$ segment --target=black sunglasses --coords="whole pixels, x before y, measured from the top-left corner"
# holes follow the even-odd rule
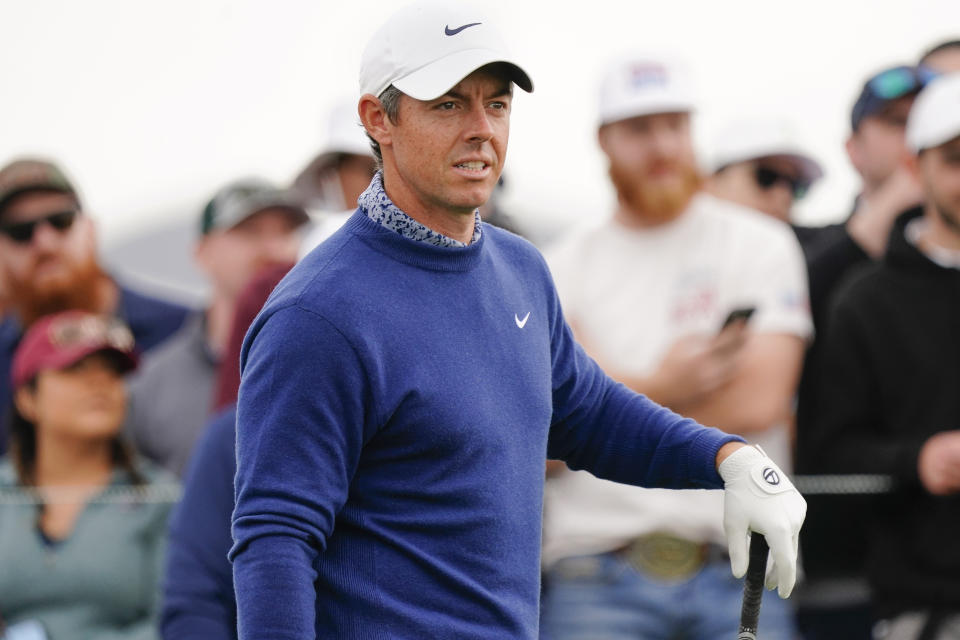
[[[808,181],[783,173],[771,168],[762,166],[756,166],[754,170],[754,178],[758,186],[762,189],[767,190],[779,183],[785,184],[790,190],[795,200],[798,200],[804,197],[809,189],[810,185]]]
[[[4,225],[0,225],[0,232],[6,235],[18,244],[28,244],[32,241],[36,228],[42,224],[48,224],[54,229],[60,232],[64,232],[71,228],[79,212],[74,209],[52,213],[35,220]]]

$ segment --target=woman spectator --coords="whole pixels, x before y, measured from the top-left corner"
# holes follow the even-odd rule
[[[172,504],[173,481],[135,458],[119,436],[127,404],[123,375],[136,367],[133,335],[121,322],[75,310],[45,317],[32,325],[14,355],[12,374],[15,397],[9,458],[0,462],[0,601],[0,617],[7,626],[7,636],[63,640],[86,637],[101,640],[151,640],[157,638],[156,622],[167,518]]]

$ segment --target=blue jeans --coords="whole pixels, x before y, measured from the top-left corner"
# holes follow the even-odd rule
[[[687,580],[667,582],[645,575],[615,552],[562,560],[547,573],[542,606],[541,640],[720,640],[737,638],[743,583],[733,578],[727,562],[712,562]],[[764,640],[792,640],[796,637],[792,608],[774,593],[767,591],[763,599],[758,634]]]

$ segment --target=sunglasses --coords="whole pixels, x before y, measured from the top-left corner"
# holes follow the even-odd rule
[[[79,212],[74,209],[52,213],[35,220],[4,225],[0,225],[0,232],[19,244],[29,244],[32,240],[37,227],[44,224],[48,224],[54,229],[62,233],[71,228]]]
[[[892,100],[923,88],[928,83],[939,74],[930,69],[922,66],[918,67],[903,66],[886,70],[873,77],[867,84],[874,95],[884,100]]]
[[[757,185],[764,190],[769,190],[779,183],[783,184],[789,188],[795,200],[799,200],[805,196],[810,187],[810,183],[808,181],[789,175],[768,167],[762,166],[756,166],[754,170],[754,178]]]

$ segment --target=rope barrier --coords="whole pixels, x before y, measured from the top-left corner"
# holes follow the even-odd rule
[[[141,486],[113,486],[99,491],[92,497],[88,497],[91,489],[83,487],[57,487],[41,489],[29,487],[0,487],[0,505],[20,505],[27,506],[48,503],[85,501],[94,504],[121,504],[174,503],[180,500],[183,488],[178,484],[167,483]],[[797,475],[791,478],[800,494],[810,496],[849,495],[878,495],[888,493],[895,487],[892,476],[875,474]]]
[[[91,497],[89,487],[54,487],[39,489],[32,487],[0,487],[0,505],[34,506],[42,504],[67,503],[82,501],[91,504],[115,504],[120,505],[143,504],[176,503],[182,495],[182,486],[174,483],[164,483],[140,486],[133,485],[111,486],[104,489],[96,489],[97,493]]]
[[[893,479],[890,475],[852,474],[846,475],[797,475],[792,478],[794,485],[801,494],[806,495],[876,495],[888,493],[894,488],[895,484]]]

